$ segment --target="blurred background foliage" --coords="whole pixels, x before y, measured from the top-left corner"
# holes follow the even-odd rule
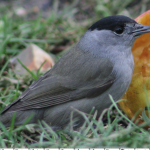
[[[111,15],[115,15],[119,14],[128,16],[132,18],[136,17],[140,14],[148,9],[150,5],[150,0],[128,0],[124,1],[116,0],[81,0],[32,0],[28,1],[24,0],[0,0],[0,58],[5,57],[2,55],[11,55],[15,53],[19,53],[28,43],[33,43],[37,44],[47,52],[51,52],[55,54],[60,52],[64,50],[74,43],[76,43],[83,34],[91,24],[103,17]]]

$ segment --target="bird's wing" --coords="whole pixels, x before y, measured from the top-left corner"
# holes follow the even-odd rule
[[[76,50],[76,53],[72,50],[65,55],[52,69],[42,76],[36,81],[21,95],[12,103],[5,108],[2,113],[23,110],[34,109],[48,107],[64,103],[70,101],[86,98],[95,97],[106,91],[113,84],[116,79],[113,70],[112,63],[108,59],[104,58],[100,58],[93,56],[89,54],[85,54],[81,51]],[[71,55],[75,55],[73,59],[69,59]]]

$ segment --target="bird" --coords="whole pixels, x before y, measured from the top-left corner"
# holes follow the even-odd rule
[[[32,117],[28,123],[29,124],[35,124],[43,120],[55,130],[67,129],[71,119],[73,120],[73,128],[75,129],[81,127],[85,120],[83,116],[78,112],[83,112],[89,114],[94,106],[94,112],[97,111],[97,116],[100,116],[104,109],[108,108],[112,103],[110,99],[110,94],[116,103],[121,98],[129,87],[131,81],[134,68],[134,61],[132,53],[132,47],[136,39],[143,34],[150,32],[150,26],[137,23],[136,21],[126,16],[120,15],[113,16],[109,16],[101,19],[88,28],[84,35],[81,38],[67,53],[62,56],[52,69],[51,69],[34,82],[13,102],[4,108],[0,116],[0,122],[6,127],[10,126],[13,114],[15,114],[15,126],[22,125],[28,117],[32,115]]]

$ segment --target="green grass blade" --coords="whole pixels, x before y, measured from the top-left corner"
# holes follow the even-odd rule
[[[21,64],[23,68],[27,70],[36,81],[38,78],[35,74],[26,67],[17,57],[18,62]]]
[[[110,99],[112,102],[114,106],[117,110],[121,116],[134,126],[136,126],[133,122],[124,115],[119,109],[116,104],[111,95],[109,95]]]
[[[45,60],[41,65],[37,71],[37,78],[39,76],[40,72],[41,69],[44,64],[47,60]]]

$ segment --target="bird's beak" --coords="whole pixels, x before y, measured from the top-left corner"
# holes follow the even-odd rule
[[[132,33],[134,37],[138,37],[143,34],[146,33],[150,32],[150,25],[142,25],[140,24],[136,27],[138,28],[134,28],[136,29],[132,31]]]

